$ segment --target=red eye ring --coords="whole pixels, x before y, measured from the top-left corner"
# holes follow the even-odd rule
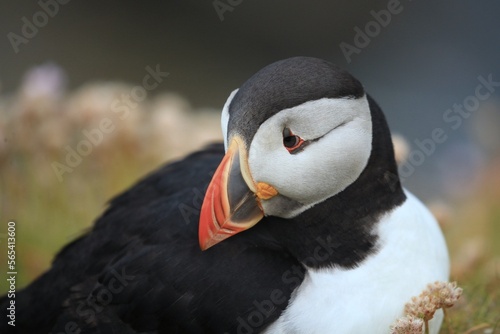
[[[291,130],[289,128],[285,128],[283,131],[283,144],[287,150],[291,153],[292,153],[296,150],[301,147],[304,142],[304,140],[298,136],[293,134]]]

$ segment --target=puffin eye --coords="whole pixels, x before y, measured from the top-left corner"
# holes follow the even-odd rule
[[[283,133],[283,144],[287,150],[291,153],[293,153],[298,149],[301,147],[304,142],[304,140],[298,136],[293,134],[291,130],[288,128],[284,128]]]

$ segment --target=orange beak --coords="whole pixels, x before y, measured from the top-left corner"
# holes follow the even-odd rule
[[[279,193],[271,186],[262,182],[256,184],[253,180],[249,170],[245,145],[240,138],[236,137],[231,142],[226,154],[217,169],[207,189],[201,210],[199,226],[199,240],[201,249],[205,250],[222,241],[257,224],[264,216],[260,201],[270,199]]]

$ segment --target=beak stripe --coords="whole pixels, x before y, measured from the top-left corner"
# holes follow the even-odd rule
[[[205,250],[225,239],[230,237],[251,227],[260,221],[264,215],[259,198],[264,199],[274,196],[277,192],[272,186],[263,183],[260,187],[262,196],[257,197],[253,191],[256,187],[253,181],[248,167],[246,147],[243,141],[239,138],[234,138],[208,186],[200,214],[199,235],[200,249]]]

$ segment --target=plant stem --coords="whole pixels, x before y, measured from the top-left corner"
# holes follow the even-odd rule
[[[424,319],[425,333],[425,334],[429,334],[429,326],[428,319]]]
[[[450,334],[454,334],[453,328],[452,327],[451,320],[448,315],[446,311],[446,308],[443,308],[444,317],[446,321],[448,329],[448,333]]]

